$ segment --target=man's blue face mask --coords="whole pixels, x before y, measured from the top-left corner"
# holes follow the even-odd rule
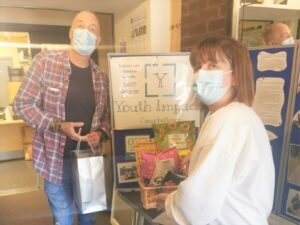
[[[280,43],[283,45],[291,45],[295,44],[295,41],[293,37],[291,36]]]
[[[81,55],[83,55],[87,56],[92,54],[96,47],[96,45],[97,37],[87,29],[75,29],[74,31],[73,42],[73,46],[76,51],[77,52]]]

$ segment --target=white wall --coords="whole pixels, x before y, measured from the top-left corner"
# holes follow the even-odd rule
[[[115,29],[115,48],[116,52],[120,52],[120,41],[125,39],[127,53],[134,53],[157,52],[170,52],[170,0],[145,0],[134,8],[130,10],[125,11],[115,14],[115,21],[114,25]],[[139,38],[132,38],[131,35],[132,28],[131,19],[139,17],[143,16],[147,19],[146,20],[147,31],[146,35]]]
[[[169,52],[170,50],[170,28],[171,24],[170,19],[170,1],[168,0],[151,0],[150,11],[150,15],[151,37],[151,51],[154,52]]]
[[[0,22],[3,23],[17,23],[30,24],[51,25],[55,25],[70,26],[72,19],[76,12],[68,11],[48,10],[34,9],[16,8],[4,7],[0,7]]]
[[[150,37],[149,33],[150,29],[150,23],[149,19],[150,13],[150,0],[145,0],[145,1],[130,10],[120,12],[115,14],[114,17],[115,21],[114,25],[115,41],[115,50],[116,52],[120,52],[120,41],[122,40],[126,42],[126,52],[129,53],[135,53],[146,52],[150,51],[151,47],[150,46]],[[140,40],[139,43],[136,42],[132,39],[131,34],[132,29],[131,20],[133,18],[137,17],[139,16],[144,16],[146,19],[146,24],[147,32],[144,38],[144,40]]]

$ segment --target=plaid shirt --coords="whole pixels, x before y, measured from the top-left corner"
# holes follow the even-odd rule
[[[32,63],[16,96],[13,105],[14,112],[27,123],[35,129],[33,136],[33,163],[38,172],[47,180],[57,184],[61,184],[62,175],[64,147],[66,140],[66,136],[59,132],[55,132],[50,129],[51,122],[55,118],[65,119],[65,101],[69,85],[69,77],[71,73],[68,51],[44,51],[35,56]],[[92,120],[91,131],[102,130],[109,136],[110,130],[108,87],[108,81],[107,77],[92,60],[90,61],[96,104],[95,112]]]

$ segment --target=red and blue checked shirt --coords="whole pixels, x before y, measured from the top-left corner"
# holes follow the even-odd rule
[[[68,89],[71,70],[68,50],[62,51],[44,51],[35,56],[30,67],[14,100],[13,107],[15,113],[23,120],[34,128],[33,139],[33,163],[37,171],[47,180],[60,185],[62,177],[64,148],[66,140],[66,136],[59,132],[55,132],[50,129],[50,124],[54,118],[58,118],[65,119],[65,101]],[[103,130],[108,136],[110,132],[109,103],[108,90],[108,78],[92,60],[90,62],[92,73],[93,84],[95,96],[95,103],[96,107],[91,126],[91,131]]]

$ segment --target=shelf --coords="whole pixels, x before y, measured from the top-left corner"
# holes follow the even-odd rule
[[[29,59],[24,60],[26,59],[22,60],[19,60],[20,63],[29,63]]]
[[[294,5],[278,4],[265,4],[267,3],[259,4],[243,3],[242,2],[241,7],[250,7],[257,8],[274,9],[280,9],[289,10],[293,10],[295,11],[300,10],[300,4]]]
[[[241,4],[240,11],[240,19],[247,20],[261,20],[276,21],[297,20],[300,18],[300,3],[297,7],[287,6],[289,5],[273,4],[253,4],[247,3],[245,4]]]
[[[0,126],[5,125],[11,125],[20,124],[24,124],[26,123],[22,120],[0,120]]]

